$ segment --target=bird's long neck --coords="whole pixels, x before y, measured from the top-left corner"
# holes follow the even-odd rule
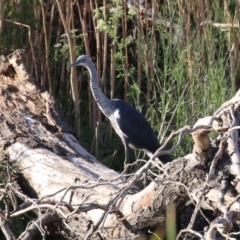
[[[95,65],[91,62],[89,67],[87,67],[90,74],[90,87],[94,98],[98,105],[100,109],[107,117],[110,116],[111,112],[111,109],[109,109],[110,104],[109,103],[110,100],[105,96],[101,90],[98,85],[98,74]]]

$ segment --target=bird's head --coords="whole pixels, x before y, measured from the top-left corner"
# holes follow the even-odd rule
[[[89,62],[91,62],[90,58],[86,55],[82,55],[78,57],[76,61],[71,64],[70,67],[79,66],[87,66]]]

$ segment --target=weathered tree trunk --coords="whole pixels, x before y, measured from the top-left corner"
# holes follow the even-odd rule
[[[7,239],[35,239],[36,234],[51,234],[50,225],[60,219],[61,223],[71,236],[76,236],[80,239],[132,239],[137,236],[147,236],[147,229],[152,231],[166,222],[166,209],[169,204],[174,204],[179,214],[187,202],[195,205],[194,211],[188,226],[179,235],[183,236],[187,233],[202,239],[216,239],[217,230],[223,235],[232,231],[233,223],[239,219],[239,201],[236,197],[239,192],[239,166],[238,133],[236,128],[239,124],[238,106],[240,101],[238,95],[221,106],[219,110],[211,116],[199,120],[193,128],[187,126],[172,134],[169,139],[179,135],[178,144],[170,152],[181,144],[183,135],[192,133],[194,144],[192,153],[162,166],[159,160],[152,158],[144,166],[127,178],[101,164],[81,146],[62,117],[61,111],[51,95],[40,87],[27,73],[27,68],[24,63],[24,50],[19,50],[12,53],[6,58],[2,57],[0,64],[0,144],[3,160],[16,165],[20,176],[18,182],[13,178],[8,166],[8,183],[2,188],[0,200],[6,203],[7,195],[11,195],[12,209],[5,203],[5,209],[0,210],[0,226]],[[14,236],[7,221],[30,211],[34,211],[38,216],[20,236]],[[210,210],[219,216],[215,219],[213,213],[205,234],[193,230],[197,212],[203,214],[204,209]],[[217,139],[213,141],[207,135],[212,131],[221,132]],[[160,149],[155,155],[161,157],[165,152]],[[19,205],[16,199],[22,198],[23,203]],[[146,186],[138,189],[137,184],[143,185],[144,181]],[[223,144],[228,142],[228,148]],[[213,160],[209,166],[209,160]]]

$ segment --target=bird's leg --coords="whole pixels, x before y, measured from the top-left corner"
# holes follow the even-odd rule
[[[125,151],[125,155],[124,166],[125,169],[126,164],[130,163],[129,162],[129,148],[127,139],[123,139],[123,143]]]

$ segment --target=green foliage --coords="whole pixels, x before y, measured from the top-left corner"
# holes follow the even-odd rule
[[[138,103],[140,99],[139,100],[141,93],[141,91],[137,83],[135,82],[130,86],[129,87],[127,95],[131,98],[133,102]],[[137,107],[139,111],[141,109],[141,107],[136,105],[136,109]]]
[[[53,46],[54,48],[54,60],[58,62],[61,62],[62,58],[65,58],[69,63],[69,47],[66,34],[62,34],[59,42]],[[76,56],[80,55],[83,51],[84,50],[83,39],[83,34],[80,34],[78,30],[77,29],[73,29],[71,32],[71,37],[81,44],[78,44],[75,49],[76,55]]]
[[[156,21],[156,27],[155,38],[152,37],[153,33],[151,27],[142,32],[140,38],[134,39],[133,35],[129,35],[124,39],[118,31],[115,31],[116,24],[123,14],[122,9],[113,3],[108,13],[107,19],[103,19],[102,8],[97,10],[98,27],[100,31],[105,32],[113,39],[117,45],[117,51],[115,54],[118,83],[116,87],[116,92],[118,91],[118,87],[123,85],[123,80],[124,76],[128,75],[131,82],[127,90],[128,102],[132,104],[139,110],[145,114],[155,130],[159,131],[159,138],[162,142],[166,136],[172,131],[180,128],[187,124],[193,124],[200,117],[212,114],[225,100],[229,98],[229,87],[232,88],[234,84],[227,74],[229,66],[226,56],[226,48],[227,34],[211,27],[206,26],[208,37],[206,40],[203,36],[195,37],[197,33],[197,20],[192,15],[192,32],[191,36],[184,36],[184,32],[177,28],[183,28],[183,21],[179,19],[177,4],[171,3],[173,5],[163,8],[163,14],[166,19],[177,25],[173,27],[168,31],[161,21]],[[185,136],[183,143],[179,149],[174,153],[175,157],[187,154],[192,147],[192,141],[190,136]],[[215,19],[223,21],[225,18],[223,10],[217,1],[214,1],[211,11]],[[126,57],[122,54],[122,50],[128,46],[128,51],[135,60],[135,64],[130,63],[129,72],[124,73],[124,61]],[[141,78],[142,86],[140,87],[136,79],[136,63],[140,61],[142,66]],[[147,55],[152,56],[155,61],[155,73],[149,73],[149,62],[145,60]],[[136,9],[129,8],[127,19],[135,24],[136,22]],[[148,98],[146,89],[148,86],[153,98]],[[183,41],[184,37],[189,38],[187,44]],[[177,143],[175,139],[172,144]],[[157,41],[155,45],[153,41]]]
[[[93,12],[88,11],[86,21],[88,32],[84,33],[77,11],[73,10],[75,23],[70,36],[76,40],[76,55],[85,54],[85,49],[83,37],[87,35],[91,54],[95,61],[98,57],[106,57],[107,64],[104,81],[101,83],[108,97],[112,82],[110,70],[111,58],[110,53],[114,47],[115,69],[116,79],[114,93],[118,98],[123,98],[135,107],[145,115],[158,135],[161,142],[174,130],[182,127],[187,124],[192,125],[200,117],[212,114],[226,99],[230,98],[235,90],[235,78],[230,73],[230,63],[229,54],[233,43],[237,42],[239,37],[238,29],[230,29],[223,31],[208,24],[201,24],[201,12],[195,1],[181,6],[177,1],[171,1],[167,4],[159,4],[155,2],[158,17],[154,23],[154,29],[142,11],[140,15],[135,7],[129,8],[125,11],[121,0],[113,0],[105,6],[100,3],[97,9],[93,4]],[[84,147],[103,160],[107,161],[116,158],[124,159],[121,153],[122,146],[119,139],[112,130],[104,116],[97,132],[91,128],[89,116],[90,109],[88,83],[88,76],[85,70],[79,69],[81,76],[81,88],[79,104],[81,111],[81,133],[80,138]],[[50,43],[50,74],[53,80],[54,93],[63,108],[70,124],[74,112],[69,81],[69,48],[67,39],[59,22],[59,15],[57,15],[52,28]],[[5,11],[7,19],[29,25],[36,37],[43,37],[37,31],[41,32],[43,22],[35,18],[34,11],[39,1],[20,0],[18,5],[8,1]],[[0,37],[0,53],[9,53],[11,49],[29,47],[28,30],[25,28],[7,22],[7,27]],[[222,2],[213,0],[204,13],[204,20],[214,22],[225,23],[232,22],[236,13],[236,2],[232,0],[224,8]],[[193,144],[190,136],[186,136],[180,148],[174,153],[175,157],[188,153]],[[44,57],[44,46],[34,45],[39,66],[42,64]],[[100,32],[100,46],[96,47],[97,37],[92,20],[97,21],[97,28]],[[103,49],[103,33],[107,33],[107,51],[106,56]],[[66,71],[61,70],[65,63]],[[39,76],[43,74],[39,67]],[[141,27],[137,25],[140,18]],[[122,26],[125,20],[127,26]],[[102,74],[102,64],[99,70]],[[235,75],[239,70],[237,65]],[[141,66],[140,71],[138,67],[139,62]],[[171,22],[168,26],[165,22]]]

